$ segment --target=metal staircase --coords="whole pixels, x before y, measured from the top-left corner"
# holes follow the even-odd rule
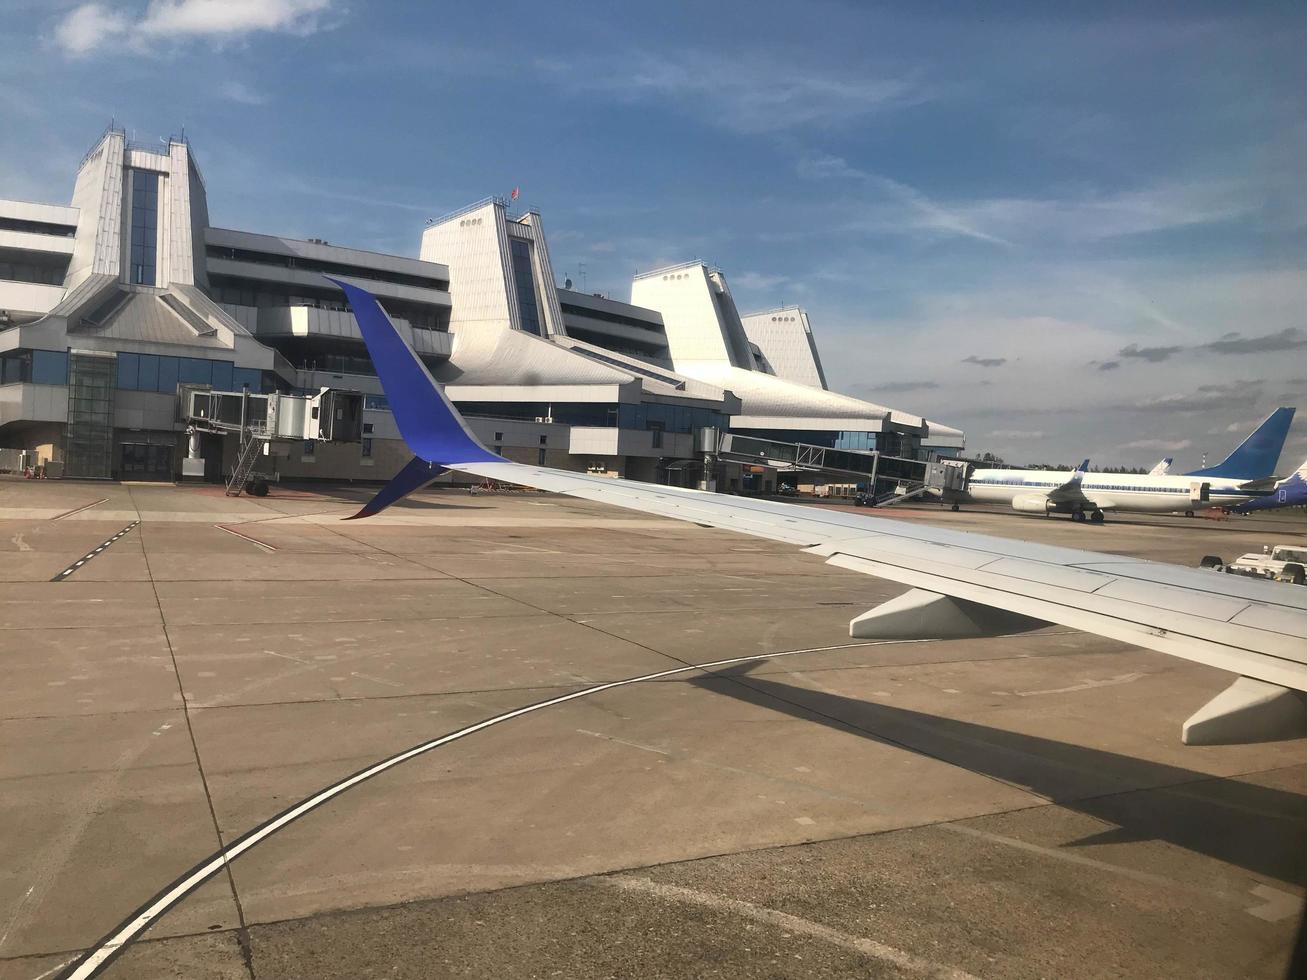
[[[241,447],[233,470],[226,486],[226,496],[239,496],[245,488],[247,481],[263,450],[268,437],[254,433],[249,433]]]
[[[890,506],[920,497],[932,488],[925,481],[907,485],[902,492],[897,491],[881,496],[875,500],[875,506]]]

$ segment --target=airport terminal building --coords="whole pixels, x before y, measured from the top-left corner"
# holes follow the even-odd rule
[[[960,450],[963,433],[924,418],[829,391],[806,311],[795,307],[740,315],[723,272],[696,261],[635,276],[629,303],[558,286],[540,213],[510,214],[505,201],[489,198],[427,224],[416,258],[212,226],[203,174],[184,138],[139,146],[110,126],[81,161],[69,206],[0,200],[0,448],[28,450],[58,476],[163,481],[200,473],[218,480],[234,465],[236,440],[196,430],[187,414],[186,391],[310,394],[326,389],[358,393],[359,437],[348,442],[282,439],[270,444],[265,469],[287,479],[384,480],[409,459],[343,295],[325,276],[347,279],[374,292],[404,337],[487,444],[513,460],[682,485],[709,482],[723,489],[771,489],[775,472],[713,455],[716,432],[908,458]]]

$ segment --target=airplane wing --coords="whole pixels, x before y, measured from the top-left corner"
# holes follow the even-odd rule
[[[1280,481],[1273,477],[1247,481],[1239,484],[1236,489],[1240,492],[1245,492],[1253,494],[1273,491]]]
[[[1073,472],[1070,478],[1063,484],[1050,490],[1047,495],[1050,501],[1057,504],[1072,503],[1086,503],[1087,499],[1082,488],[1082,481],[1088,469],[1089,459],[1085,459]]]
[[[849,631],[857,638],[955,638],[1005,634],[1061,624],[1239,674],[1239,680],[1186,722],[1183,739],[1189,743],[1250,740],[1307,728],[1307,600],[1307,591],[1208,571],[812,507],[647,484],[506,461],[481,446],[415,354],[399,336],[370,292],[334,279],[346,291],[404,439],[420,461],[487,478],[792,544],[837,566],[902,583],[912,590],[852,620]],[[403,494],[387,486],[359,515],[374,513]],[[410,471],[415,461],[395,478],[401,492],[417,482]],[[1070,481],[1079,484],[1088,460]]]

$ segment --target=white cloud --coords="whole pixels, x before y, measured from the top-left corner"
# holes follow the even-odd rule
[[[264,94],[253,89],[241,81],[234,79],[230,79],[218,85],[218,92],[223,98],[239,104],[252,106],[265,104],[268,100]]]
[[[131,41],[200,39],[227,40],[258,32],[310,34],[322,27],[322,16],[328,12],[334,0],[152,0],[145,9],[112,9],[101,3],[84,4],[72,10],[55,27],[54,38],[68,54],[84,55],[109,42],[124,38]]]
[[[113,39],[125,31],[128,25],[127,18],[120,13],[109,9],[98,3],[89,3],[73,9],[55,28],[55,40],[68,53],[74,55],[86,54],[101,44]]]
[[[733,290],[738,291],[767,291],[789,283],[790,277],[783,275],[777,275],[762,273],[754,271],[746,271],[741,273],[729,275],[730,283]]]
[[[1045,432],[1041,430],[1029,430],[999,429],[987,433],[988,438],[1008,440],[1035,440],[1045,438]]]
[[[737,132],[750,134],[776,132],[807,126],[825,127],[845,123],[871,112],[920,103],[931,97],[915,78],[861,74],[796,63],[790,53],[782,57],[763,51],[725,57],[702,50],[672,54],[635,52],[589,58],[537,59],[536,67],[567,89],[588,94],[598,93],[626,101],[665,101],[706,117],[710,123]]]
[[[1264,206],[1265,188],[1245,180],[1171,181],[1108,194],[1072,189],[1062,195],[1033,198],[984,198],[943,202],[931,198],[917,188],[850,163],[842,157],[822,154],[801,159],[795,171],[806,179],[854,182],[878,189],[890,202],[903,206],[906,212],[878,207],[870,209],[848,230],[881,231],[905,230],[939,232],[1001,245],[1051,243],[1062,245],[1085,244],[1186,227],[1224,222],[1260,213]]]
[[[1136,403],[1134,407],[1142,411],[1158,411],[1170,413],[1199,412],[1214,410],[1248,409],[1256,406],[1263,393],[1262,382],[1257,380],[1199,385],[1195,391],[1152,396]]]
[[[802,159],[797,168],[798,175],[811,179],[830,179],[862,182],[877,189],[894,202],[906,208],[908,214],[890,218],[890,225],[900,224],[910,228],[954,235],[1006,246],[1012,243],[986,231],[977,223],[968,219],[959,211],[937,202],[916,188],[896,180],[852,166],[843,158],[827,155]]]
[[[145,33],[160,37],[217,37],[238,35],[259,31],[300,33],[311,33],[318,28],[318,17],[328,9],[332,0],[153,0],[140,27]]]
[[[1122,444],[1120,450],[1151,450],[1165,452],[1177,452],[1189,448],[1194,444],[1188,439],[1172,440],[1160,439],[1142,439]]]
[[[1007,240],[1075,242],[1094,242],[1185,227],[1223,222],[1253,214],[1262,208],[1262,190],[1245,181],[1175,181],[1112,194],[1073,192],[1060,197],[1036,198],[1000,198],[981,200],[952,208],[965,224],[986,228]]]

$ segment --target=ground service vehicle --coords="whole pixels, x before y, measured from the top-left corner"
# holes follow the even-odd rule
[[[1202,561],[1202,566],[1235,574],[1269,579],[1299,585],[1307,584],[1307,546],[1296,546],[1279,545],[1265,547],[1262,553],[1247,553],[1227,565],[1218,556],[1207,556]]]

